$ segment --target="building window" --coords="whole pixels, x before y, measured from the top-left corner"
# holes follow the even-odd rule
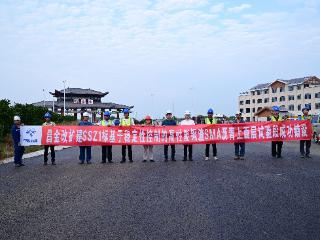
[[[298,85],[297,88],[297,90],[301,90],[301,85]]]
[[[252,112],[255,113],[255,108],[252,108]]]
[[[304,88],[309,88],[309,84],[304,84]]]
[[[280,92],[285,92],[285,88],[284,87],[280,87]]]
[[[246,113],[250,113],[250,108],[246,108]]]
[[[265,98],[264,101],[264,103],[268,103],[269,102],[269,98]]]
[[[312,104],[310,103],[304,105],[309,108],[310,111],[312,108]]]
[[[269,94],[269,90],[267,88],[265,91],[264,89],[264,94]]]
[[[246,104],[250,104],[250,100],[246,100]]]
[[[240,101],[239,103],[240,105],[244,105],[244,101]]]
[[[297,94],[297,99],[300,100],[301,100],[301,94],[299,94],[298,96]]]
[[[315,98],[320,98],[320,92],[316,93],[315,94]]]
[[[259,112],[262,108],[263,107],[258,107],[257,111]]]
[[[272,102],[277,102],[277,97],[272,97]]]
[[[259,104],[263,103],[262,102],[262,99],[258,99],[257,102]]]
[[[311,94],[310,93],[306,93],[305,95],[305,99],[311,99]]]
[[[297,107],[298,111],[301,111],[301,105],[300,103]]]
[[[272,88],[272,93],[276,93],[277,91],[277,89],[276,88]]]
[[[243,109],[241,107],[240,112],[243,113]]]
[[[250,117],[247,117],[246,120],[248,122],[250,122]]]
[[[252,103],[255,104],[255,99],[254,100],[253,98]]]
[[[288,91],[293,91],[294,90],[294,86],[288,86]]]
[[[252,91],[252,95],[254,96],[255,95],[255,91]]]
[[[259,90],[257,90],[257,95],[261,95],[261,91]]]
[[[285,96],[281,96],[280,98],[280,102],[286,101],[285,100]]]
[[[315,103],[315,109],[318,109],[316,110],[320,109],[320,103]]]
[[[289,111],[294,111],[294,105],[289,105],[288,108]]]
[[[288,96],[289,100],[289,101],[293,101],[294,99],[294,95],[290,95]]]

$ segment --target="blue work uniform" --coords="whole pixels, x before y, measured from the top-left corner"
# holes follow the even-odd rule
[[[13,125],[12,128],[11,132],[13,141],[14,143],[14,163],[18,165],[21,164],[22,164],[22,157],[24,153],[25,149],[24,147],[20,145],[20,127],[16,126],[18,125]]]
[[[87,162],[88,163],[92,163],[90,162],[91,160],[91,146],[81,146],[79,147],[80,149],[80,153],[79,157],[80,163],[84,163],[85,159]],[[79,124],[79,126],[92,126],[93,124],[91,122],[87,121],[88,122],[84,121],[81,121]]]

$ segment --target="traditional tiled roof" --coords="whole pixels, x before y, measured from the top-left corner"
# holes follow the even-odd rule
[[[71,102],[66,102],[66,108],[68,109],[75,108],[73,109],[79,108],[77,109],[85,108],[89,108],[108,109],[121,109],[128,108],[130,109],[134,107],[135,106],[129,106],[121,104],[111,103],[112,102],[106,103],[102,103],[100,102],[92,104],[78,104]],[[63,108],[63,102],[56,102],[55,100],[54,105],[54,107],[57,108]],[[45,101],[45,107],[50,108],[53,106],[53,102],[51,101]],[[32,105],[41,107],[44,106],[43,100],[42,102],[33,103]]]
[[[285,83],[289,85],[293,85],[302,84],[307,80],[315,76],[307,76],[309,77],[298,78],[287,80],[278,79],[273,82],[278,81],[280,81]],[[272,81],[271,83],[269,83],[259,84],[249,90],[259,90],[263,89],[268,88],[269,85],[273,83]]]
[[[66,94],[71,95],[92,95],[101,96],[101,97],[105,96],[110,92],[102,92],[90,89],[76,88],[66,88],[65,90]],[[55,92],[49,94],[56,96],[60,96],[64,94],[64,90],[63,89],[61,90],[55,90]]]

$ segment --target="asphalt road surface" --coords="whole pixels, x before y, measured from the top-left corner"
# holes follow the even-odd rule
[[[120,147],[114,147],[114,164],[100,164],[101,152],[99,147],[93,148],[93,165],[77,165],[79,148],[70,148],[57,153],[57,166],[43,166],[41,156],[25,160],[26,167],[15,168],[12,163],[0,165],[0,239],[169,239],[279,239],[320,239],[320,146],[312,145],[312,159],[304,160],[300,159],[297,143],[285,143],[283,153],[284,159],[273,159],[270,155],[270,143],[247,144],[247,159],[243,161],[233,161],[233,145],[218,145],[219,161],[204,161],[204,146],[194,146],[194,162],[182,162],[182,146],[177,147],[177,162],[163,162],[163,146],[155,147],[155,163],[142,163],[142,146],[134,146],[134,163],[120,164]]]

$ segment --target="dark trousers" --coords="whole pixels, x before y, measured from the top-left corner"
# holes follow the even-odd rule
[[[210,145],[211,144],[206,144],[205,154],[207,158],[208,156],[209,158]],[[217,155],[217,149],[216,144],[212,144],[213,150],[213,156],[216,157]]]
[[[242,157],[244,157],[245,153],[245,143],[234,143],[235,149],[235,156]]]
[[[91,158],[91,146],[80,146],[80,153],[79,160],[82,162],[86,161],[85,160],[85,158],[87,162],[90,162]]]
[[[187,159],[188,151],[189,153],[189,159],[192,159],[193,151],[193,146],[191,145],[184,145],[184,159]]]
[[[122,145],[122,160],[124,160],[125,162],[126,158],[126,149],[128,146],[128,156],[130,161],[132,161],[132,146],[130,145]]]
[[[272,156],[274,157],[278,156],[279,158],[282,154],[282,150],[283,142],[281,141],[272,141]]]
[[[165,159],[168,159],[168,153],[169,145],[164,145],[164,153]],[[175,145],[170,145],[171,147],[171,159],[174,159],[175,157],[175,151],[176,153],[175,149]]]
[[[306,153],[307,157],[310,153],[311,144],[311,140],[301,140],[300,143],[300,151],[301,155],[305,155]],[[304,146],[304,145],[306,145],[306,152]]]
[[[102,146],[102,162],[106,162],[107,157],[109,162],[112,161],[112,146]]]
[[[22,164],[22,157],[24,153],[25,149],[23,146],[14,146],[14,163],[17,164]]]
[[[44,148],[44,162],[47,162],[48,160],[48,151],[50,147],[51,153],[51,160],[53,164],[55,161],[55,153],[54,146],[45,145]]]

